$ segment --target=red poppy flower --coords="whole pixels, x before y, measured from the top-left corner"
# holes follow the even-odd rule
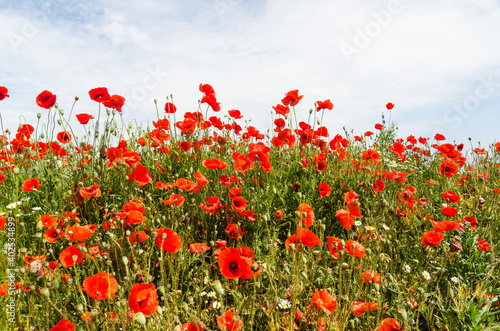
[[[336,211],[336,216],[339,220],[341,224],[346,230],[350,230],[352,225],[354,225],[354,221],[350,214],[347,210],[341,209]]]
[[[236,196],[232,198],[232,207],[233,211],[239,212],[243,212],[246,209],[247,205],[246,199],[240,196]]]
[[[281,100],[283,104],[283,105],[288,106],[292,106],[292,107],[298,104],[298,102],[304,97],[298,95],[298,90],[293,90],[288,92],[287,91],[285,98],[284,98]]]
[[[69,132],[63,131],[64,132],[60,132],[57,134],[57,138],[59,142],[66,144],[70,142],[72,137],[71,138],[71,134]]]
[[[328,100],[323,101],[317,101],[316,104],[317,104],[316,111],[318,112],[323,109],[333,110],[333,105],[329,98]]]
[[[189,248],[192,254],[193,253],[201,254],[211,249],[211,247],[204,243],[194,243],[189,245]]]
[[[68,268],[74,265],[74,264],[78,264],[82,262],[84,256],[82,252],[78,247],[85,247],[85,244],[77,244],[79,245],[74,245],[70,246],[63,250],[60,254],[59,259],[64,268]],[[76,261],[74,261],[73,256],[76,256]]]
[[[385,182],[384,182],[381,180],[376,180],[373,184],[373,190],[375,193],[379,193],[384,190],[385,186]]]
[[[53,227],[57,225],[57,219],[54,217],[50,215],[42,215],[40,218],[41,223],[42,221],[43,226],[49,228],[49,227]]]
[[[79,189],[79,193],[83,199],[88,200],[92,197],[96,197],[96,198],[101,196],[100,185],[96,184],[95,184],[92,186]]]
[[[126,213],[130,211],[135,210],[140,212],[143,213],[145,212],[145,208],[144,207],[141,203],[137,202],[126,202],[122,207],[122,212]]]
[[[448,217],[452,217],[456,215],[458,212],[458,210],[452,207],[448,206],[442,206],[442,211],[444,215]]]
[[[29,178],[23,182],[21,187],[23,191],[27,192],[31,192],[34,190],[32,189],[37,189],[41,187],[39,180],[35,178]]]
[[[426,246],[435,247],[439,245],[444,238],[444,234],[442,232],[428,231],[422,235],[421,240],[424,246]]]
[[[82,226],[76,224],[72,226],[67,226],[65,231],[66,235],[65,236],[68,240],[72,241],[76,240],[77,241],[82,241],[82,242],[89,238],[94,232],[96,230],[97,226],[93,224]],[[69,233],[71,230],[72,234],[70,235]]]
[[[60,229],[52,228],[48,229],[44,232],[44,237],[46,241],[50,243],[54,243],[58,241],[56,240],[61,237],[63,233],[64,232]]]
[[[240,331],[244,324],[242,320],[236,317],[236,314],[231,310],[229,311],[226,311],[223,316],[217,316],[217,324],[220,330],[225,331]]]
[[[311,206],[305,203],[303,203],[298,206],[298,212],[300,213],[301,219],[303,226],[308,227],[312,226],[314,222],[315,218],[315,215]]]
[[[437,133],[434,137],[435,140],[442,141],[447,139],[443,136],[443,135],[438,133],[438,135]]]
[[[331,315],[336,309],[338,305],[338,304],[332,295],[331,295],[326,291],[319,291],[317,288],[311,299],[311,302],[307,309],[310,310],[313,304],[319,309],[320,309],[329,315]]]
[[[456,175],[458,171],[458,167],[456,163],[454,161],[444,160],[440,167],[440,171],[441,175],[445,176],[449,178],[454,176]]]
[[[105,272],[100,272],[91,277],[87,277],[83,282],[83,286],[82,290],[86,292],[92,299],[97,300],[103,300],[111,298],[114,298],[113,294],[117,292],[119,287],[117,282],[115,278],[111,275]]]
[[[385,318],[379,325],[379,327],[380,331],[400,331],[401,329],[401,328],[396,320],[392,318]]]
[[[323,182],[318,185],[318,189],[321,197],[323,198],[329,196],[331,193],[331,189],[328,183]]]
[[[4,216],[0,215],[0,230],[5,228],[5,223],[6,225],[7,220]]]
[[[0,101],[4,100],[7,97],[9,97],[8,93],[8,89],[6,87],[2,86],[0,86]]]
[[[437,232],[442,232],[449,231],[453,230],[458,229],[462,226],[460,226],[459,220],[452,221],[448,220],[447,221],[437,222],[431,221],[434,227],[434,231]]]
[[[197,323],[193,322],[187,322],[189,323],[184,323],[181,327],[180,331],[204,331],[204,328]]]
[[[193,175],[197,183],[198,183],[203,186],[208,184],[209,182],[207,178],[200,172],[198,171]]]
[[[84,125],[88,123],[93,117],[94,116],[89,114],[83,113],[82,114],[78,114],[74,115],[76,116],[79,123]]]
[[[158,302],[157,292],[154,284],[139,284],[134,284],[129,297],[129,306],[131,310],[135,313],[141,312],[145,315],[150,315],[157,311],[159,307]]]
[[[176,106],[172,103],[171,102],[167,102],[164,107],[165,113],[175,113],[177,110]]]
[[[332,257],[336,259],[338,259],[340,255],[339,252],[340,250],[341,252],[344,248],[341,243],[340,244],[341,239],[335,237],[331,237],[327,236],[328,244],[328,249],[330,252]]]
[[[166,228],[160,228],[154,231],[157,234],[156,239],[156,245],[164,251],[168,251],[168,252],[173,254],[179,251],[182,245],[182,241],[180,236],[176,233],[170,229]]]
[[[100,103],[111,98],[111,97],[108,92],[107,88],[103,87],[98,87],[100,88],[95,88],[89,91],[89,95],[91,99],[92,100]]]
[[[357,257],[363,258],[366,253],[364,248],[363,245],[356,241],[354,241],[351,239],[345,243],[345,247],[349,253],[351,255]]]
[[[460,196],[459,196],[455,193],[451,191],[447,191],[444,193],[442,193],[443,198],[448,202],[452,203],[456,203],[460,201],[461,200]]]
[[[373,302],[367,302],[369,303],[361,302],[355,302],[352,309],[354,315],[357,316],[362,316],[364,312],[365,312],[376,309],[378,306],[378,304]]]
[[[240,119],[244,116],[242,116],[240,111],[238,110],[229,110],[228,112],[230,116],[236,119]]]
[[[389,102],[389,103],[386,104],[386,108],[389,110],[393,109],[394,105],[394,104]]]
[[[210,169],[218,169],[223,170],[227,168],[227,164],[224,162],[216,158],[212,158],[214,159],[207,159],[202,162],[202,165]]]
[[[236,225],[238,224],[230,223],[232,224],[228,224],[225,230],[229,238],[234,238],[232,239],[238,240],[242,238],[243,234],[243,233],[240,226]]]
[[[283,211],[281,210],[276,210],[275,215],[275,216],[277,220],[281,220],[283,216]]]
[[[297,237],[298,241],[302,243],[306,246],[308,247],[312,247],[317,245],[322,244],[322,242],[318,237],[318,236],[311,231],[310,230],[299,227],[297,230]]]
[[[380,124],[379,123],[375,124],[375,129],[380,130],[384,129],[382,128],[384,127]]]
[[[119,95],[113,95],[108,99],[104,99],[102,100],[102,104],[106,107],[114,109],[121,113],[122,112],[122,108],[124,104],[125,100],[125,98]]]
[[[491,248],[490,250],[490,245],[486,240],[477,238],[478,245],[475,246],[481,251],[486,252],[488,252],[492,250]]]
[[[377,273],[374,273],[376,272],[371,270],[367,270],[361,274],[361,278],[363,282],[368,284],[375,283],[381,285],[381,274]]]
[[[163,200],[163,204],[164,203],[167,205],[176,205],[180,207],[181,206],[184,204],[185,198],[182,196],[178,194],[172,194],[169,199],[170,200]]]
[[[210,84],[200,84],[199,88],[200,92],[204,93],[205,94],[215,94],[215,92],[213,88]]]
[[[278,105],[274,107],[275,106],[271,107],[276,111],[276,114],[283,115],[283,116],[287,115],[290,111],[289,111],[288,107],[284,106],[280,104],[278,104]]]
[[[74,331],[76,330],[76,326],[69,320],[62,318],[59,323],[50,329],[49,331]]]
[[[53,107],[56,101],[56,95],[53,94],[49,91],[45,90],[39,94],[36,99],[36,104],[41,107],[47,109],[49,109]]]
[[[143,231],[136,231],[131,235],[127,237],[130,243],[134,243],[138,242],[140,243],[145,241],[149,239],[149,236]]]
[[[242,258],[240,252],[235,248],[230,247],[223,250],[219,255],[219,259],[218,263],[220,268],[221,273],[227,278],[231,279],[235,279],[240,277],[246,274],[251,271],[249,266],[246,260]]]
[[[189,191],[193,189],[197,185],[191,181],[184,178],[180,178],[176,180],[176,186],[181,190],[185,190]]]

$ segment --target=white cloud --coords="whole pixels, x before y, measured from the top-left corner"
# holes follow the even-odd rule
[[[173,94],[179,111],[196,111],[201,94],[197,89],[200,82],[213,84],[224,110],[240,109],[245,117],[253,119],[252,124],[264,130],[271,125],[270,112],[288,90],[297,89],[305,96],[296,109],[304,121],[316,100],[331,99],[336,107],[325,115],[325,122],[331,134],[342,133],[342,127],[353,128],[356,133],[372,130],[389,100],[396,105],[392,115],[400,124],[401,135],[430,136],[434,128],[446,130],[456,141],[465,141],[468,136],[488,132],[490,142],[496,139],[494,121],[485,121],[486,126],[480,129],[468,124],[465,114],[490,118],[496,110],[490,101],[499,96],[500,66],[499,5],[494,1],[448,1],[436,3],[429,1],[373,1],[369,3],[330,1],[258,1],[250,3],[241,0],[185,1],[93,2],[83,7],[76,1],[64,5],[58,0],[38,5],[28,0],[13,4],[0,14],[2,52],[0,56],[0,84],[9,88],[12,97],[0,103],[5,126],[15,127],[18,122],[15,112],[28,114],[28,121],[35,122],[38,109],[34,102],[36,95],[46,88],[57,94],[59,106],[69,110],[75,95],[81,96],[74,113],[97,113],[97,105],[88,99],[87,91],[98,86],[107,86],[112,94],[121,94],[127,99],[124,114],[125,120],[152,121],[156,116],[153,99],[157,98],[162,109],[166,95]],[[452,107],[470,97],[489,73],[493,75],[494,86],[487,97],[472,111],[458,112]],[[341,48],[343,42],[358,50],[347,59]],[[11,42],[13,35],[19,36],[18,45]],[[45,13],[47,20],[40,19],[40,12]],[[29,33],[28,25],[35,28]]]

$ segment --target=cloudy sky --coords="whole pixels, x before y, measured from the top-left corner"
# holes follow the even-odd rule
[[[335,108],[325,114],[324,123],[332,136],[346,129],[359,135],[374,128],[374,124],[381,122],[382,113],[389,116],[384,104],[395,103],[391,118],[399,123],[399,136],[433,137],[436,133],[444,134],[450,142],[467,143],[470,136],[475,147],[480,140],[482,148],[500,140],[500,36],[500,2],[493,0],[416,1],[408,0],[373,1],[267,0],[246,1],[242,0],[152,0],[130,1],[23,0],[13,1],[0,0],[0,85],[9,88],[10,98],[0,102],[0,111],[5,126],[15,130],[20,120],[34,125],[38,111],[45,116],[47,111],[36,106],[35,98],[43,89],[56,93],[59,106],[69,112],[75,96],[81,97],[73,113],[97,113],[97,104],[89,99],[88,90],[101,86],[126,98],[123,116],[126,122],[134,120],[144,125],[156,119],[155,98],[162,109],[167,97],[172,94],[179,113],[196,111],[202,95],[198,89],[199,83],[210,83],[214,88],[222,107],[221,116],[231,109],[239,109],[250,123],[265,132],[271,125],[271,108],[279,103],[287,91],[298,89],[303,98],[296,108],[299,119],[305,120],[315,101],[331,99]],[[80,126],[73,117],[74,126]]]

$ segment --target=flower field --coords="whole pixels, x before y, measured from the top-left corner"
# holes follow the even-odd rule
[[[45,90],[33,100],[42,110],[36,119],[0,133],[0,235],[2,243],[0,258],[0,322],[9,330],[431,330],[500,330],[500,258],[497,251],[500,240],[500,142],[485,148],[450,143],[439,132],[433,137],[398,137],[396,124],[384,118],[363,134],[330,132],[322,123],[324,118],[335,114],[331,100],[318,101],[307,111],[298,90],[290,91],[272,109],[272,128],[265,133],[250,125],[240,110],[223,110],[211,85],[199,85],[201,101],[196,112],[179,112],[170,96],[165,104],[155,101],[158,118],[144,130],[124,122],[121,112],[126,100],[102,87],[90,90],[85,97],[95,101],[94,113],[78,113],[78,96],[69,113],[60,108],[55,94]],[[0,87],[0,107],[12,97],[6,87]],[[390,103],[383,107],[385,113],[397,112],[397,107]],[[307,113],[308,121],[298,121],[297,113]],[[73,132],[77,128],[84,133],[79,137]]]

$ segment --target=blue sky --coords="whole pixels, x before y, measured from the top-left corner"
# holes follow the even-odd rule
[[[475,146],[479,140],[483,148],[499,140],[500,106],[500,4],[495,0],[417,1],[413,0],[369,1],[290,1],[280,0],[258,1],[227,0],[191,1],[61,1],[6,1],[0,7],[0,86],[7,86],[11,97],[0,102],[0,109],[5,127],[15,128],[20,120],[36,124],[36,113],[47,111],[36,106],[35,98],[45,88],[56,94],[59,106],[69,112],[74,96],[80,97],[74,112],[97,114],[97,105],[89,99],[87,91],[104,85],[112,93],[126,97],[123,115],[126,123],[134,119],[145,124],[156,119],[155,98],[162,108],[167,96],[172,94],[179,113],[196,111],[202,95],[198,90],[199,83],[210,83],[214,88],[222,108],[221,117],[231,109],[239,109],[250,123],[265,132],[271,125],[271,107],[279,103],[287,91],[297,89],[305,96],[296,108],[300,120],[307,120],[308,112],[317,100],[331,99],[335,108],[325,114],[324,121],[332,136],[346,128],[359,135],[371,129],[380,121],[387,102],[395,103],[391,118],[399,123],[400,136],[432,137],[437,133],[444,134],[450,142],[467,143],[470,136]],[[80,126],[73,117],[74,127]]]

